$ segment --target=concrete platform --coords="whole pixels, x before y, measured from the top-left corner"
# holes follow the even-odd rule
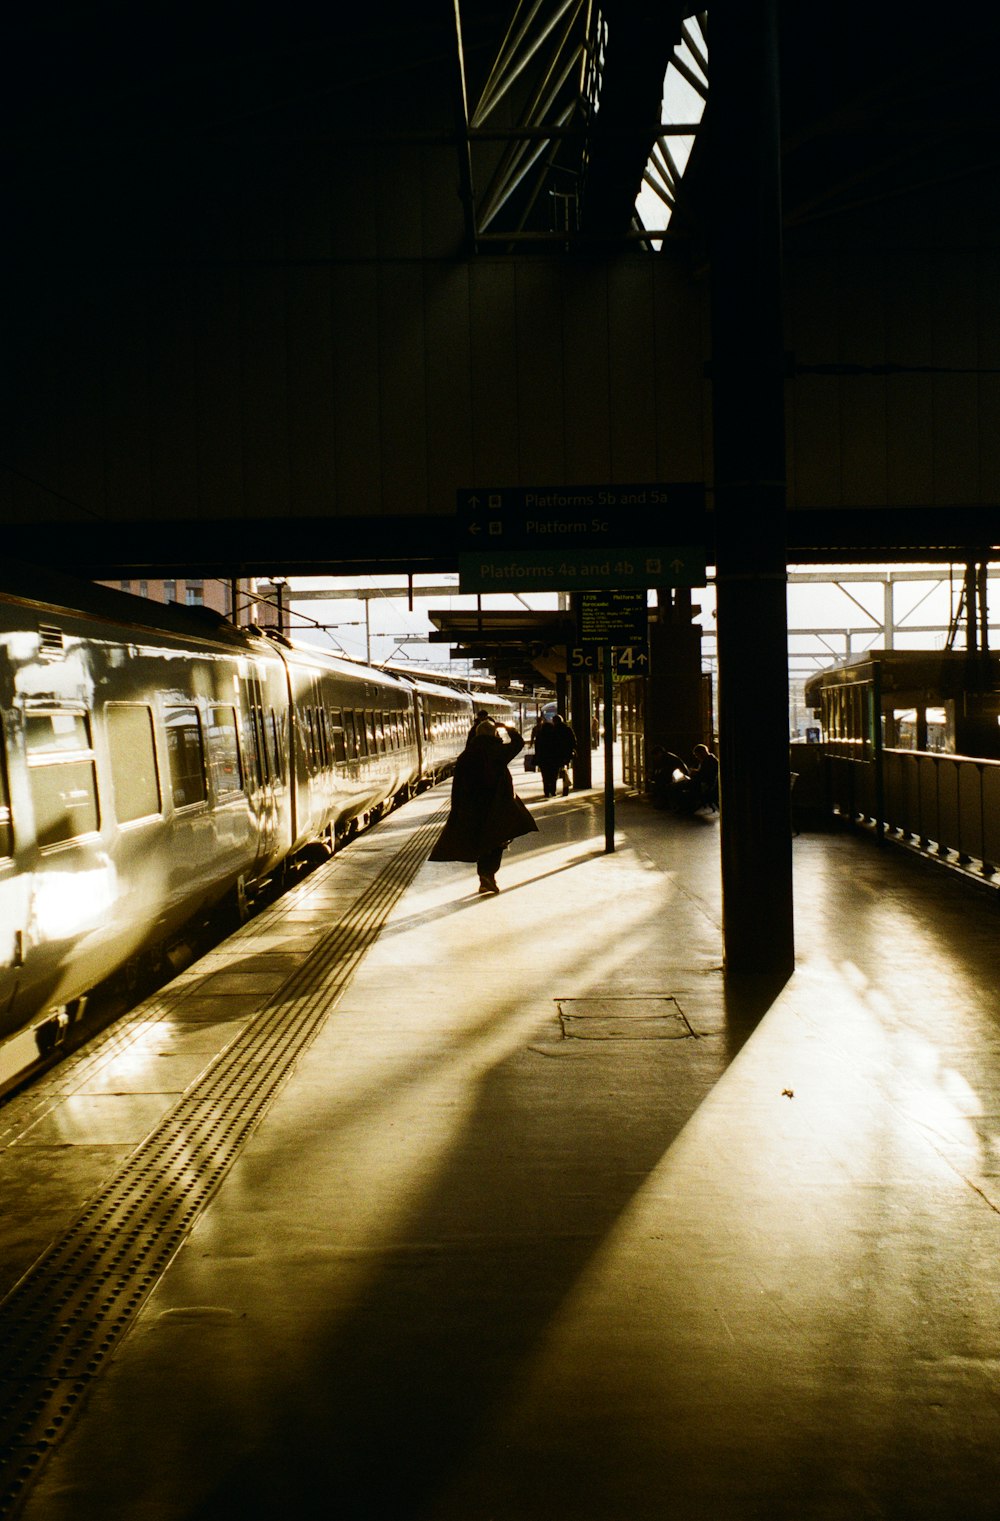
[[[514,774],[541,827],[506,854],[497,898],[479,898],[473,868],[424,860],[447,788],[414,801],[302,885],[269,920],[184,975],[154,1018],[54,1086],[0,1109],[0,1193],[17,1225],[1,1263],[9,1287],[94,1190],[108,1187],[152,1126],[169,1123],[256,1030],[241,1071],[263,1071],[262,1039],[291,1004],[320,1011],[142,1292],[88,1375],[56,1372],[76,1393],[64,1424],[37,1450],[10,1511],[33,1521],[325,1516],[352,1521],[850,1521],[868,1517],[973,1521],[1000,1516],[1000,973],[995,902],[907,857],[838,835],[795,838],[798,970],[784,989],[727,986],[722,974],[717,821],[673,818],[619,795],[615,853],[606,854],[600,793],[543,801],[537,777]],[[394,853],[421,857],[373,929],[357,909]],[[359,926],[344,975],[329,932],[352,913]],[[194,1198],[196,1145],[182,1128],[179,1143]],[[16,1205],[30,1176],[38,1211]]]

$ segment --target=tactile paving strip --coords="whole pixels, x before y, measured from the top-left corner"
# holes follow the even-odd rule
[[[418,829],[306,961],[182,1098],[65,1233],[20,1281],[0,1307],[0,1517],[14,1513],[42,1461],[60,1436],[90,1383],[161,1275],[294,1065],[314,1037],[427,854],[444,808]]]

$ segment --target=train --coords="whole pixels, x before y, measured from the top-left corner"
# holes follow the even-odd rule
[[[58,1051],[82,1020],[94,990],[165,954],[198,924],[223,911],[244,920],[257,900],[413,795],[449,775],[479,712],[511,723],[514,707],[498,693],[461,691],[454,681],[388,671],[295,642],[276,631],[236,626],[207,609],[157,604],[121,591],[8,562],[0,576],[0,1094]]]
[[[875,650],[819,671],[805,683],[805,702],[819,718],[826,753],[860,760],[870,758],[878,747],[1000,759],[1000,656],[982,650]]]
[[[902,845],[993,888],[1000,882],[1000,657],[988,651],[877,650],[817,673],[805,685],[805,701],[821,719],[821,742],[798,752],[818,762],[818,790],[824,816],[873,832],[879,840]]]

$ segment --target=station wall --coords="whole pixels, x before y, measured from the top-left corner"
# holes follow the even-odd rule
[[[231,183],[214,204],[212,164],[182,194],[184,221],[174,218],[180,191],[114,223],[115,198],[88,203],[93,242],[54,251],[55,227],[43,218],[32,228],[44,257],[33,258],[30,239],[8,294],[0,522],[35,524],[96,521],[153,522],[450,514],[460,486],[648,480],[711,481],[708,274],[683,262],[634,254],[595,263],[547,257],[461,257],[453,160],[441,151],[401,167],[396,154],[391,212],[373,186],[388,184],[389,166],[356,164],[319,197],[322,164],[281,164]],[[788,500],[793,511],[827,507],[997,505],[1000,495],[1000,238],[982,208],[997,203],[988,186],[964,185],[931,225],[922,206],[894,204],[791,235],[786,253]]]

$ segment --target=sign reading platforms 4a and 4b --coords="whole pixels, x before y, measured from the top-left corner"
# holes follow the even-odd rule
[[[705,585],[703,489],[699,484],[673,484],[624,485],[559,488],[500,488],[458,491],[457,508],[461,592],[518,591],[576,591],[619,587],[694,586]]]
[[[459,588],[461,592],[536,591],[572,591],[592,589],[663,586],[700,586],[705,584],[705,556],[703,548],[658,546],[596,553],[591,549],[552,551],[511,551],[501,554],[459,555]]]

